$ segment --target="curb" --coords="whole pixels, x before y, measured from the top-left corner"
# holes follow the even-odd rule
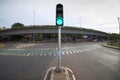
[[[100,44],[104,47],[106,47],[116,49],[120,50],[120,48],[118,47],[112,46],[105,44]]]
[[[53,78],[55,74],[54,70],[56,69],[56,67],[52,67],[48,69],[45,75],[43,80],[55,80]],[[67,67],[61,67],[61,69],[65,70],[65,76],[66,76],[65,80],[71,80],[70,78],[70,74],[72,75],[72,80],[76,80],[76,78],[75,78],[74,74],[71,69],[67,68]],[[50,75],[49,79],[48,79],[48,76]],[[49,74],[51,72],[51,74]],[[70,71],[68,72],[68,71]],[[70,73],[69,73],[70,72]]]

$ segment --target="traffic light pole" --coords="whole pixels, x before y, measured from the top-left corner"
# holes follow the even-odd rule
[[[58,47],[59,45],[58,50],[58,71],[61,67],[61,53],[62,55],[61,46],[61,26],[58,26]]]

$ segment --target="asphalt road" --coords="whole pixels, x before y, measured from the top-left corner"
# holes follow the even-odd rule
[[[4,44],[7,46],[1,49],[0,50],[0,80],[43,80],[43,78],[48,68],[52,67],[53,66],[57,66],[57,58],[56,54],[57,50],[57,43],[32,43],[31,45],[27,44],[14,44],[10,43],[12,44]],[[63,47],[62,52],[63,50],[62,57],[62,65],[71,69],[72,69],[75,75],[77,80],[120,80],[120,51],[114,49],[103,47],[98,43],[85,42],[83,43],[67,43],[62,45]]]

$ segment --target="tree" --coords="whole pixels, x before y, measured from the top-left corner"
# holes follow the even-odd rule
[[[114,41],[119,40],[119,34],[116,34],[114,33],[109,35],[109,39]]]
[[[5,25],[3,28],[4,29],[6,29]]]
[[[114,33],[109,35],[109,40],[111,44],[113,44],[117,42],[120,43],[120,34],[116,34]]]
[[[12,29],[20,29],[24,28],[24,24],[20,23],[15,23],[12,25]]]

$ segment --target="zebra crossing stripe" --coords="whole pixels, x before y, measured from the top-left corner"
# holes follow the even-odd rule
[[[28,56],[30,56],[30,54],[25,55]]]
[[[75,51],[78,53],[79,53],[79,51]]]
[[[73,55],[72,51],[69,51],[71,55],[72,53]]]
[[[38,55],[41,56],[42,56],[42,54]]]
[[[32,56],[33,56],[33,54],[29,55]]]
[[[63,55],[66,53],[62,52],[62,56]]]
[[[66,52],[67,55],[70,53]]]
[[[53,56],[56,56],[56,54],[53,54]]]
[[[46,54],[42,55],[45,56],[46,56]]]
[[[21,56],[23,54],[18,54],[18,56]]]
[[[56,49],[58,49],[57,47]]]
[[[22,54],[22,56],[25,56],[27,54]]]
[[[75,53],[77,52],[73,51],[71,52]]]
[[[49,48],[45,49],[48,50],[49,50]]]
[[[80,49],[79,52],[82,52]]]
[[[51,55],[51,53],[47,53],[50,55]]]

